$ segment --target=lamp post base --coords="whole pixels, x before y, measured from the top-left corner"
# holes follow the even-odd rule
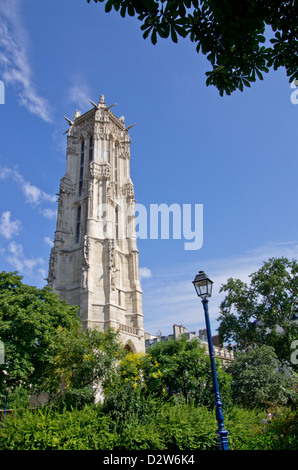
[[[219,450],[229,450],[228,437],[228,432],[224,429],[220,431],[218,430],[216,431],[218,442],[218,446]]]

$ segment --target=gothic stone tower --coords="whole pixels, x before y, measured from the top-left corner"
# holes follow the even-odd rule
[[[135,230],[134,188],[130,178],[130,137],[124,123],[124,116],[118,119],[105,104],[102,94],[99,103],[92,103],[94,108],[82,115],[77,111],[72,121],[67,119],[70,125],[67,139],[66,172],[60,183],[57,222],[54,243],[50,257],[48,283],[59,296],[70,304],[79,306],[79,314],[85,327],[103,330],[108,327],[119,330],[126,349],[136,352],[145,351],[142,308],[142,293],[139,280],[139,266]]]

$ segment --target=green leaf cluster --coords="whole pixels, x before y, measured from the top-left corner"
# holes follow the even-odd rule
[[[237,89],[241,91],[257,79],[263,80],[263,74],[268,72],[271,67],[276,71],[280,66],[285,69],[290,82],[298,78],[298,9],[297,2],[290,0],[282,1],[276,0],[122,0],[107,0],[105,4],[105,11],[109,12],[113,8],[121,13],[121,17],[137,15],[142,24],[143,38],[151,37],[151,43],[156,44],[158,38],[170,38],[174,43],[178,43],[178,37],[188,38],[194,43],[197,53],[201,52],[206,56],[212,67],[206,74],[207,78],[206,85],[213,85],[218,89],[221,96],[225,93],[229,95]],[[96,4],[106,0],[94,0]]]
[[[222,286],[221,291],[227,295],[220,306],[219,327],[218,329],[221,341],[237,346],[240,351],[255,345],[266,345],[273,348],[280,362],[291,368],[292,342],[298,339],[298,314],[297,310],[298,300],[298,263],[295,259],[291,261],[286,258],[271,258],[256,272],[250,275],[250,285],[238,279],[228,279],[227,283]]]
[[[272,347],[266,346],[258,346],[247,351],[237,352],[235,355],[235,360],[229,365],[228,370],[232,377],[231,385],[233,402],[248,409],[260,408],[265,409],[270,404],[286,405],[290,403],[294,405],[295,395],[297,395],[297,374],[291,373],[287,370],[280,367],[280,363]]]
[[[141,420],[134,414],[127,416],[123,421],[121,427],[117,427],[111,415],[102,411],[101,405],[89,405],[79,410],[60,410],[56,408],[20,411],[7,416],[4,428],[0,428],[0,450],[158,450],[217,450],[217,443],[215,431],[217,427],[214,414],[205,407],[196,407],[192,404],[176,405],[165,403],[161,408],[151,410],[146,416],[146,420]],[[298,434],[298,414],[285,408],[279,409],[274,421],[269,424],[263,422],[263,413],[234,407],[225,412],[225,419],[226,427],[229,433],[229,446],[231,450],[297,450]]]
[[[102,413],[99,407],[92,406],[86,406],[81,411],[77,410],[69,410],[59,411],[55,408],[41,408],[34,410],[27,410],[15,413],[7,417],[4,428],[0,431],[0,445],[1,450],[103,450],[113,448],[116,436],[112,429],[110,418]]]
[[[149,408],[163,402],[182,403],[193,403],[197,406],[206,406],[213,410],[214,405],[213,384],[209,357],[206,353],[206,348],[195,338],[190,341],[183,335],[176,339],[169,339],[166,343],[162,341],[150,347],[145,355],[128,354],[119,364],[117,372],[105,388],[105,400],[104,404],[106,411],[113,412],[115,419],[121,420],[126,414],[135,413],[140,417],[146,414]],[[230,396],[230,377],[220,362],[217,362],[217,375],[223,403],[227,406],[231,403]]]
[[[232,418],[231,422],[228,417],[228,424],[230,427],[232,444],[234,449],[245,450],[298,450],[298,412],[285,407],[281,407],[276,411],[274,418],[270,424],[263,422],[266,420],[261,420],[261,425],[259,422],[251,425],[248,434],[241,435],[237,430],[237,421]]]
[[[68,330],[72,328],[80,328],[80,322],[77,312],[77,308],[60,301],[57,295],[52,292],[46,287],[40,289],[22,283],[22,277],[15,273],[0,272],[0,338],[5,348],[5,363],[0,365],[0,393],[5,394],[7,388],[11,389],[18,388],[20,384],[25,388],[36,389],[41,386],[54,366],[54,357],[51,352],[52,345],[56,343],[58,327]]]
[[[124,354],[123,348],[119,341],[119,337],[117,333],[111,330],[107,330],[103,332],[92,329],[83,330],[79,328],[68,330],[61,328],[57,329],[56,343],[52,345],[51,352],[55,360],[54,366],[44,383],[45,389],[49,391],[51,396],[51,400],[68,408],[74,407],[79,409],[88,404],[94,403],[96,394],[100,392],[116,373],[116,363]]]
[[[165,342],[160,342],[150,347],[147,352],[144,362],[144,379],[149,391],[167,400],[181,400],[186,403],[193,402],[198,405],[213,407],[213,387],[209,355],[206,354],[206,347],[196,338],[189,340],[185,335],[181,335],[178,339],[170,339]],[[230,378],[222,366],[221,362],[216,361],[219,386],[221,391],[223,402],[229,403],[230,385]]]
[[[114,363],[120,359],[124,352],[117,333],[110,330],[103,332],[92,330],[83,330],[77,307],[73,307],[62,301],[47,287],[40,289],[22,283],[22,277],[14,273],[1,272],[0,277],[0,338],[5,348],[5,363],[0,365],[0,396],[5,397],[8,389],[10,398],[27,390],[31,395],[46,392],[55,402],[59,401],[64,406],[81,408],[88,403],[93,403],[99,386],[110,380],[115,370]]]

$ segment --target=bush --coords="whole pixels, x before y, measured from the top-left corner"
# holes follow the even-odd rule
[[[132,415],[126,419],[117,437],[114,449],[121,450],[127,449],[132,450],[162,450],[166,448],[153,415],[147,423],[140,423],[136,415]]]
[[[109,417],[102,414],[99,407],[94,406],[86,407],[82,410],[67,411],[60,413],[52,409],[41,408],[37,410],[28,410],[8,416],[4,427],[0,432],[1,450],[68,450],[109,449],[113,447],[116,436],[111,429],[111,421]]]
[[[120,385],[115,382],[113,389],[110,389],[104,401],[102,408],[103,412],[110,415],[116,426],[117,431],[120,432],[126,421],[130,419],[131,415],[135,417],[136,422],[141,423],[146,423],[151,419],[150,416],[156,412],[162,406],[162,402],[155,398],[151,394],[147,395],[144,389],[138,385],[134,388],[134,384],[128,381]]]
[[[174,405],[167,404],[162,409],[160,413],[157,417],[158,423],[157,422],[158,429],[164,443],[166,449],[171,450],[196,450],[217,449],[217,440],[215,432],[217,427],[214,413],[210,411],[205,407],[196,407],[192,405]]]
[[[232,395],[234,403],[244,407],[252,409],[257,408],[263,409],[269,400],[277,404],[284,405],[294,401],[293,400],[297,378],[295,374],[282,367],[273,348],[262,344],[247,351],[240,351],[235,353],[235,359],[228,367],[228,371],[232,377]]]
[[[100,406],[89,406],[81,410],[59,412],[59,410],[42,408],[37,410],[28,410],[7,416],[5,428],[0,431],[1,448],[9,450],[65,450],[122,449],[136,450],[145,449],[149,450],[200,449],[216,448],[216,421],[213,413],[204,408],[199,408],[189,405],[175,405],[166,404],[147,415],[145,419],[140,419],[137,413],[126,414],[121,424],[113,421],[111,413],[103,414]]]
[[[250,410],[239,408],[235,406],[224,413],[224,417],[225,427],[228,432],[229,448],[232,450],[240,450],[249,449],[250,442],[253,440],[258,433],[261,425],[261,420],[264,416],[263,417],[264,413],[262,413],[258,410]]]
[[[114,422],[112,414],[103,412],[101,406],[97,405],[87,406],[81,410],[63,411],[52,408],[41,408],[37,410],[28,410],[11,414],[6,417],[5,428],[0,429],[1,450],[167,450],[171,451],[184,450],[218,450],[216,434],[217,424],[214,410],[210,411],[205,407],[197,407],[190,404],[174,405],[167,403],[152,409],[151,413],[147,412],[146,416],[141,419],[138,413],[128,413],[123,416],[122,423]],[[279,410],[278,415],[270,425],[261,421],[262,417],[259,412],[234,408],[224,412],[225,426],[228,432],[229,446],[230,450],[298,450],[298,414],[287,409]]]
[[[285,408],[279,410],[277,416],[270,424],[260,425],[254,434],[243,449],[250,450],[298,450],[298,413]]]

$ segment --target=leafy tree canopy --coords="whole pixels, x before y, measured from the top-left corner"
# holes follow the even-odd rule
[[[165,342],[161,341],[155,345],[150,347],[147,354],[144,359],[144,379],[148,388],[151,392],[168,399],[175,397],[183,397],[186,403],[190,400],[198,404],[212,407],[214,403],[213,394],[213,387],[209,355],[207,355],[205,347],[196,337],[189,341],[186,337],[182,335],[177,339],[171,339]],[[219,384],[223,400],[229,396],[229,381],[231,380],[217,361],[217,372]]]
[[[196,47],[196,51],[205,54],[213,69],[206,73],[207,79],[206,84],[216,86],[221,96],[225,93],[229,95],[237,89],[243,91],[244,86],[250,87],[250,84],[258,79],[263,80],[263,72],[267,73],[271,67],[275,70],[284,66],[290,82],[298,78],[298,6],[295,0],[280,1],[276,0],[106,0],[104,11],[109,12],[114,8],[123,17],[136,15],[142,23],[141,28],[144,38],[151,36],[152,43],[156,44],[158,36],[162,38],[169,38],[177,44],[179,36],[183,38],[189,37]],[[105,0],[94,0],[94,2],[104,2]]]
[[[209,357],[206,353],[206,348],[195,338],[190,341],[182,334],[179,338],[166,341],[161,341],[155,345],[150,346],[146,354],[139,354],[129,353],[119,362],[116,373],[110,382],[106,381],[104,407],[104,411],[110,413],[120,426],[126,416],[137,415],[141,421],[154,409],[157,411],[163,403],[191,403],[197,406],[205,406],[213,410],[214,404],[214,399],[212,377]],[[231,377],[217,360],[217,373],[220,390],[224,405],[230,405],[230,385]]]
[[[256,408],[260,407],[267,408],[273,405],[278,406],[282,405],[293,404],[297,394],[297,375],[288,373],[285,369],[280,368],[280,364],[275,353],[273,348],[269,346],[257,346],[247,351],[237,352],[235,355],[235,360],[228,366],[228,371],[232,376],[233,380],[231,385],[233,402],[246,408]]]
[[[88,404],[94,403],[97,394],[101,395],[106,383],[111,381],[116,372],[116,362],[120,360],[125,354],[125,350],[120,342],[118,333],[111,330],[107,330],[103,332],[93,329],[82,330],[81,328],[73,327],[70,329],[59,327],[57,329],[56,341],[51,346],[51,352],[54,358],[54,365],[44,383],[44,387],[51,395],[54,402],[61,403],[63,407],[73,408],[81,408]]]
[[[14,390],[20,388],[34,392],[46,391],[65,400],[66,404],[79,406],[87,402],[92,402],[96,391],[94,386],[98,384],[99,380],[105,381],[112,370],[112,363],[124,353],[124,348],[120,345],[117,334],[111,331],[103,333],[98,331],[88,330],[83,330],[77,307],[71,306],[61,300],[47,287],[40,289],[22,283],[22,277],[15,273],[0,272],[0,339],[4,345],[5,361],[0,367],[0,394],[5,395],[7,388]]]
[[[229,279],[220,289],[227,294],[220,306],[219,327],[218,331],[222,341],[233,343],[242,350],[254,344],[272,346],[280,361],[289,363],[292,351],[291,346],[293,341],[297,339],[298,335],[297,313],[298,303],[298,262],[294,260],[290,261],[286,258],[271,258],[256,272],[250,275],[251,281],[249,285],[238,279]]]
[[[46,287],[40,289],[22,283],[22,277],[15,272],[11,273],[0,272],[0,339],[4,343],[5,353],[5,363],[0,365],[0,386],[2,393],[5,387],[14,388],[21,384],[25,387],[34,386],[40,384],[52,365],[54,360],[50,352],[50,345],[55,342],[57,329],[59,325],[68,329],[72,327],[80,327],[80,322],[77,312],[77,308],[60,301],[57,295],[52,292]]]

